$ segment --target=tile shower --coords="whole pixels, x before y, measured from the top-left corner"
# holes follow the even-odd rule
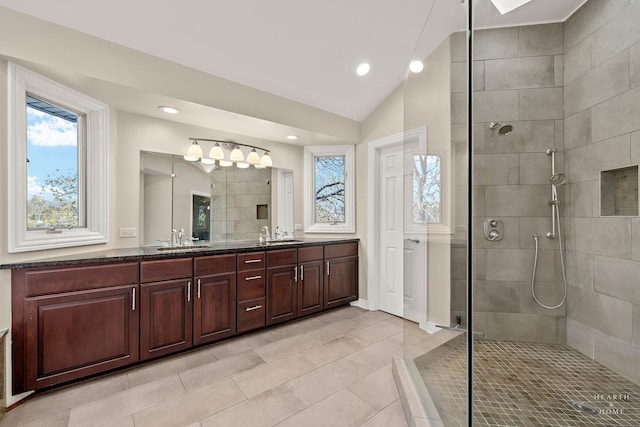
[[[474,329],[485,334],[474,345],[474,425],[640,425],[640,220],[638,216],[638,164],[640,160],[640,25],[640,0],[588,0],[564,22],[474,31],[473,155],[473,277]],[[433,357],[426,354],[414,360],[445,425],[465,425],[466,347],[463,343]],[[563,298],[563,271],[558,240],[543,237],[551,230],[551,164],[547,149],[556,150],[556,171],[566,174],[567,184],[557,187],[568,293],[566,303],[551,311],[537,305],[531,294],[531,276],[535,247],[534,232],[541,236],[535,290],[544,304],[555,305]],[[454,33],[449,39],[451,53],[452,153],[462,153],[454,136],[462,134],[466,125],[466,34]],[[451,244],[451,325],[460,319],[462,328],[466,325],[466,240],[457,240]],[[587,413],[592,405],[601,410],[609,404],[597,398],[623,393],[628,398],[618,406],[626,416]],[[488,219],[498,219],[504,223],[504,239],[492,242],[483,237],[483,223]],[[497,121],[513,126],[513,132],[501,136],[490,124]],[[572,386],[558,391],[559,378]]]

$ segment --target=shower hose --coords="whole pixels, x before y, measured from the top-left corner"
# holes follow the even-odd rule
[[[538,257],[538,252],[539,246],[538,242],[539,236],[536,232],[532,235],[535,242],[535,252],[531,283],[531,292],[533,297],[537,304],[546,309],[555,309],[560,307],[565,303],[567,296],[567,285],[562,239],[562,235],[560,223],[559,204],[557,203],[553,206],[556,211],[556,215],[558,235],[559,247],[562,270],[563,277],[564,293],[562,300],[556,305],[552,306],[543,304],[537,297],[535,291],[535,281]]]

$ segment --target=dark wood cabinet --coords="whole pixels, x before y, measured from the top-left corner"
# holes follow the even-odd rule
[[[161,281],[153,281],[149,283],[141,283],[140,288],[140,361],[164,355],[192,347],[192,323],[193,319],[192,308],[192,258],[181,259],[154,261],[145,261],[140,263],[140,272],[141,282],[160,279],[166,279]]]
[[[323,293],[324,285],[324,280],[323,245],[298,248],[298,292],[297,315],[301,316],[318,312],[324,309]]]
[[[237,272],[238,276],[237,289],[237,332],[240,333],[260,328],[266,326],[266,296],[265,285],[266,281],[265,276],[266,255],[264,251],[238,254],[237,259]]]
[[[268,251],[267,256],[267,324],[270,325],[294,319],[298,316],[297,308],[298,304],[298,281],[297,258],[297,248]]]
[[[330,244],[323,243],[250,252],[228,253],[206,256],[167,258],[129,262],[113,262],[45,267],[16,268],[12,270],[12,330],[13,388],[14,394],[53,386],[204,344],[349,303],[358,298],[358,243],[351,242]]]
[[[136,299],[139,293],[137,263],[124,263],[105,266],[93,266],[20,270],[14,270],[12,274],[13,324],[13,356],[14,366],[13,387],[14,393],[48,387],[130,364],[139,360],[138,338],[139,324],[139,313]]]
[[[324,302],[325,308],[329,308],[340,305],[347,304],[358,299],[358,268],[357,243],[342,243],[340,244],[325,245],[324,251],[325,265],[325,271]]]
[[[193,308],[193,341],[195,345],[214,341],[234,335],[236,331],[236,254],[194,258],[194,278],[196,285]]]

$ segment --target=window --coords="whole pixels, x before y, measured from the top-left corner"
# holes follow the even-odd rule
[[[354,151],[354,146],[318,146],[316,147],[305,147],[305,163],[304,167],[305,183],[305,232],[312,233],[355,233],[354,214],[354,177],[353,173]]]
[[[107,201],[108,107],[86,96],[16,65],[9,63],[9,99],[10,103],[9,150],[9,198],[10,202],[9,223],[9,252],[18,252],[102,243],[107,243]]]
[[[412,202],[413,224],[419,225],[424,224],[437,224],[441,223],[441,160],[440,156],[419,154],[420,155],[413,155],[412,169]]]

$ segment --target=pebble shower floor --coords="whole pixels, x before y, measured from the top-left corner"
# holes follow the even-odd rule
[[[580,426],[640,426],[640,387],[597,362],[566,346],[529,343],[482,340],[477,342],[474,348],[475,365],[474,376],[474,426]],[[455,347],[442,357],[423,364],[417,358],[416,363],[445,426],[466,426],[466,346],[462,344]]]

